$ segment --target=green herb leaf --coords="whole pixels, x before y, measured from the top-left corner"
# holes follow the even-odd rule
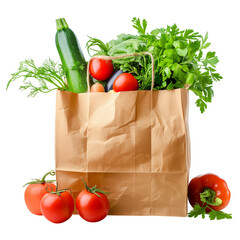
[[[212,43],[208,43],[204,44],[201,48],[201,49],[205,49],[209,47],[211,44]]]
[[[201,113],[202,113],[207,109],[207,105],[202,99],[198,99],[197,101],[196,99],[196,106],[200,108]]]
[[[137,29],[139,34],[141,35],[142,34],[144,35],[146,31],[147,23],[148,22],[144,19],[142,20],[142,24],[139,18],[134,17],[132,21],[133,23],[133,27]]]
[[[215,52],[208,52],[204,61],[203,62],[203,63],[206,67],[209,63],[214,69],[216,66],[216,65],[219,61],[217,57],[216,55],[215,57]]]
[[[195,218],[199,216],[200,214],[204,220],[206,214],[205,209],[205,207],[202,207],[197,203],[192,210],[188,213],[188,217],[193,217]]]
[[[191,40],[197,39],[202,36],[197,32],[193,32],[195,31],[192,29],[188,29],[184,31],[184,38],[187,39],[193,39]]]
[[[174,85],[171,81],[167,87],[167,90],[171,90],[174,89]]]
[[[190,72],[190,73],[187,74],[186,83],[187,84],[192,85],[194,82],[194,74]]]
[[[214,220],[217,219],[215,220],[228,219],[232,219],[232,214],[228,214],[223,212],[224,211],[216,211],[212,210],[212,211],[208,213],[210,220]]]
[[[202,216],[203,220],[207,214],[208,215],[210,220],[215,220],[228,219],[232,219],[232,214],[225,213],[222,211],[216,211],[212,209],[211,210],[210,212],[206,213],[206,208],[208,208],[208,206],[203,206],[205,207],[200,206],[197,202],[196,205],[194,205],[193,209],[188,213],[188,217],[193,217],[195,218],[199,216]]]
[[[161,29],[157,29],[159,28],[155,29],[151,31],[151,35],[156,36],[160,33],[161,33]]]
[[[196,52],[199,50],[200,46],[200,41],[197,40],[193,42],[190,41],[188,48],[188,56],[191,60],[194,56],[195,57]]]
[[[20,66],[16,72],[12,74],[12,78],[9,81],[7,85],[7,90],[10,84],[18,79],[22,79],[23,85],[20,86],[20,90],[31,90],[28,96],[35,97],[39,92],[46,93],[57,89],[64,90],[68,91],[68,88],[64,80],[64,73],[61,65],[56,63],[50,58],[44,62],[42,66],[37,67],[32,59],[20,62]]]
[[[172,77],[171,76],[171,72],[169,68],[170,67],[166,67],[164,70],[168,78]]]
[[[176,51],[179,56],[185,57],[187,55],[188,49],[187,48],[183,49],[177,48]]]

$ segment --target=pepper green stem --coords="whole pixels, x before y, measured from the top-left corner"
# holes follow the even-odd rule
[[[63,29],[69,28],[67,23],[65,19],[63,18],[59,18],[61,19],[56,19],[56,23],[57,31],[59,31]]]
[[[200,194],[200,199],[202,202],[212,206],[218,206],[222,204],[222,200],[220,198],[216,198],[216,192],[209,188],[207,188],[201,193]]]

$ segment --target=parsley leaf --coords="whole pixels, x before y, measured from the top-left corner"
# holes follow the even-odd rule
[[[139,34],[142,35],[140,34],[145,34],[147,25],[147,22],[144,18],[141,24],[141,22],[139,18],[134,17],[132,20],[133,24],[133,27],[137,29]]]
[[[223,212],[224,211],[218,211],[213,209],[212,206],[218,206],[222,204],[222,200],[220,198],[216,198],[216,192],[211,189],[206,189],[201,193],[200,194],[200,199],[201,201],[204,206],[200,206],[199,202],[195,204],[192,210],[188,213],[188,217],[193,217],[195,218],[201,215],[204,220],[206,214],[207,215],[208,215],[210,220],[215,220],[215,219],[219,220],[224,219],[232,219],[232,214],[228,214]],[[206,209],[210,210],[211,211],[206,211]]]
[[[210,220],[215,220],[215,219],[219,220],[224,219],[232,219],[232,214],[228,214],[223,212],[224,211],[216,211],[212,210],[212,211],[208,213]]]
[[[206,214],[205,209],[205,207],[202,207],[197,203],[192,210],[188,213],[188,217],[193,217],[195,218],[199,216],[200,214],[204,220]]]
[[[210,220],[215,220],[228,219],[232,219],[232,214],[225,213],[222,211],[218,211],[214,210],[207,205],[203,207],[196,203],[196,204],[193,208],[188,214],[188,217],[192,217],[197,218],[198,216],[202,216],[203,220],[207,214],[208,215]],[[210,212],[206,213],[206,208],[210,208],[211,210]]]

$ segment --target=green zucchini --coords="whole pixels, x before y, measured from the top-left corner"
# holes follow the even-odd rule
[[[64,18],[56,19],[57,30],[55,38],[56,46],[62,63],[63,69],[67,79],[67,84],[71,92],[80,93],[87,92],[86,68],[86,62],[84,56],[78,43],[78,41],[73,31],[69,28],[67,23]]]

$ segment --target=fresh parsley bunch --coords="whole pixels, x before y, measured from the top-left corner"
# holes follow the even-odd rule
[[[133,18],[133,27],[138,30],[138,35],[126,34],[117,35],[117,39],[112,40],[105,44],[101,40],[94,38],[90,38],[86,45],[88,52],[94,51],[94,55],[106,55],[113,56],[143,52],[151,52],[154,58],[154,67],[155,81],[154,90],[183,88],[187,86],[198,96],[196,103],[202,113],[206,110],[208,102],[212,101],[213,94],[212,85],[214,81],[220,81],[222,77],[216,70],[216,65],[219,61],[215,53],[210,51],[204,55],[202,51],[210,46],[208,39],[208,32],[204,37],[192,29],[180,30],[176,24],[162,28],[157,28],[148,33],[146,32],[147,22],[144,18],[141,22],[139,18]],[[118,60],[114,60],[115,67],[127,72],[134,74],[139,83],[139,90],[150,90],[151,86],[151,75],[152,65],[150,57],[143,55],[144,56],[130,57]]]

